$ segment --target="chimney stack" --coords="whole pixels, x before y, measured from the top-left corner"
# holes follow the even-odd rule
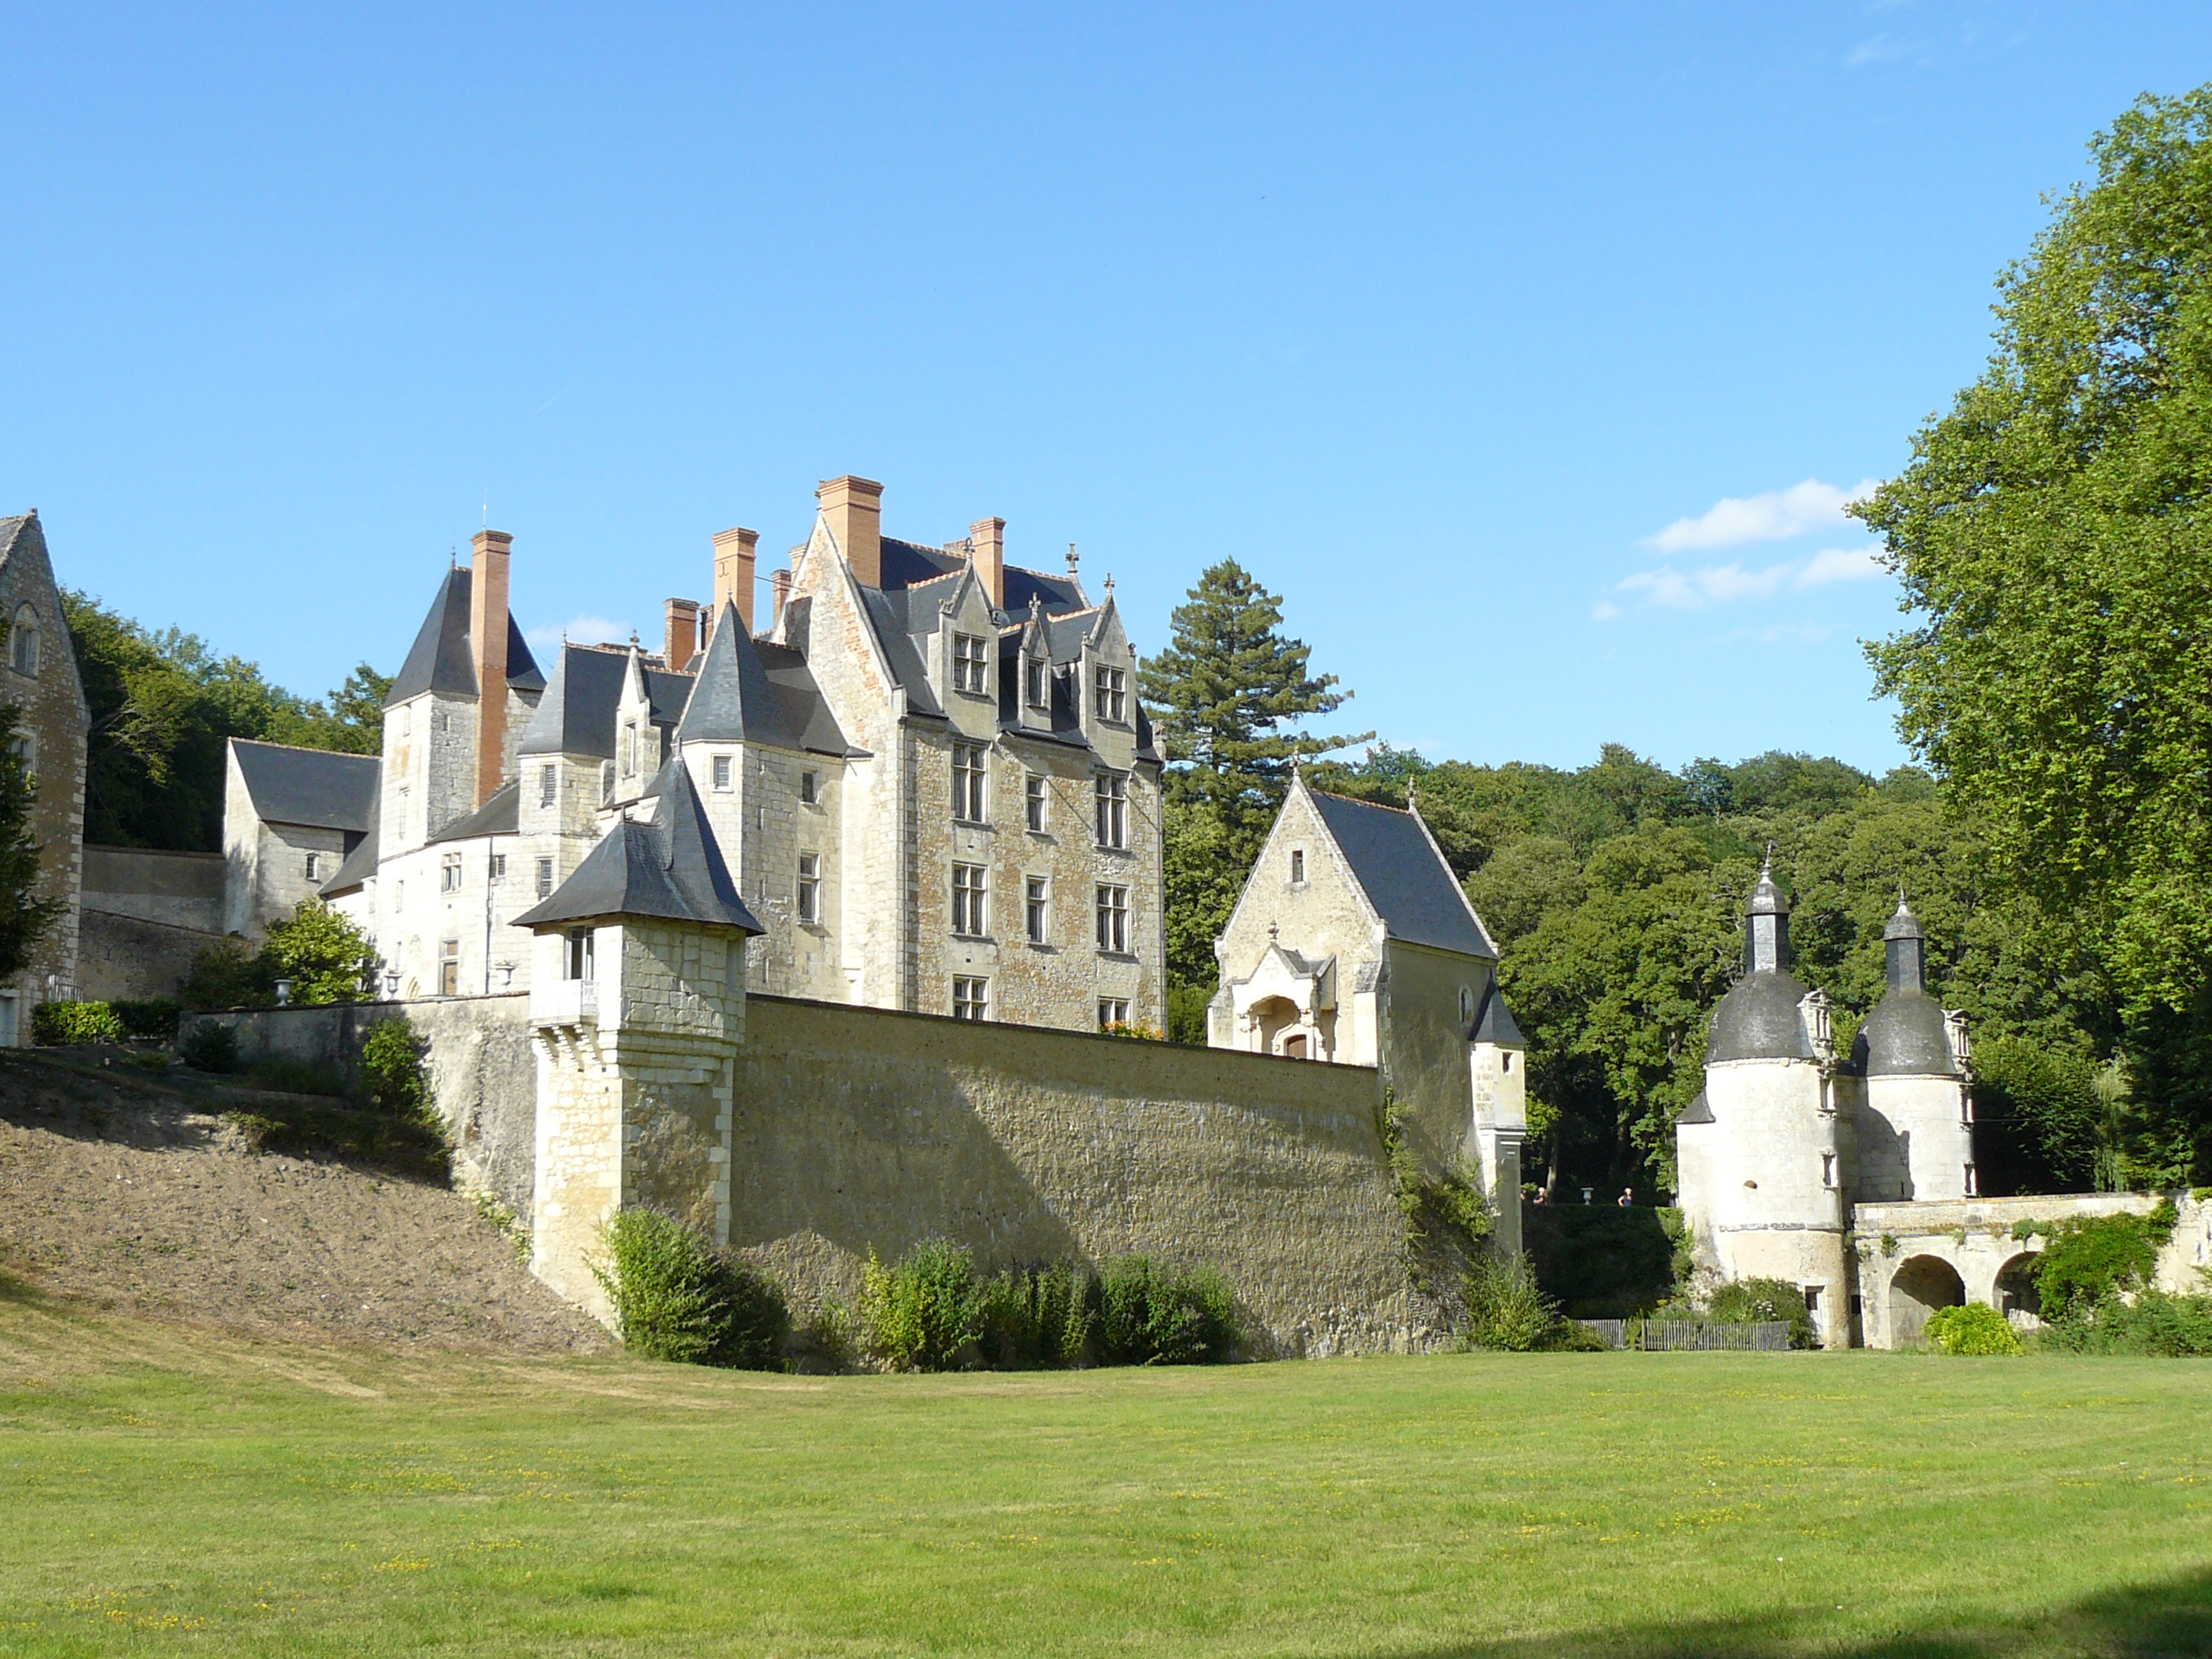
[[[755,562],[759,532],[736,527],[716,534],[713,537],[715,582],[711,615],[718,621],[725,603],[734,603],[749,633],[753,628]]]
[[[855,579],[862,587],[881,587],[880,537],[880,512],[881,484],[850,474],[822,482],[817,492],[821,512]]]
[[[978,580],[983,587],[994,608],[1003,610],[1005,607],[1004,560],[1004,518],[993,517],[971,524],[970,535],[974,563]]]
[[[503,778],[508,701],[509,564],[512,536],[485,528],[472,539],[471,637],[479,700],[475,805],[480,807],[500,786]]]
[[[664,660],[669,671],[683,672],[698,649],[698,603],[682,598],[669,598],[665,602]]]
[[[773,607],[772,626],[780,628],[785,607],[788,601],[792,577],[791,570],[787,568],[779,568],[772,573],[771,576]]]

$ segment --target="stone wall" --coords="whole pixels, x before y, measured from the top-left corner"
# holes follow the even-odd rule
[[[175,995],[201,951],[219,940],[220,934],[156,922],[94,908],[89,903],[82,913],[79,931],[78,995],[83,1000],[109,1001],[148,1000]]]
[[[84,849],[83,908],[213,935],[222,931],[226,862],[221,854],[162,851],[134,848],[89,844]]]

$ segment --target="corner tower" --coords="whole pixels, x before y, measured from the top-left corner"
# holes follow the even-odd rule
[[[1853,1070],[1864,1077],[1862,1103],[1856,1115],[1858,1141],[1853,1197],[1862,1202],[1955,1199],[1976,1195],[1967,1041],[1963,1017],[1946,1011],[1925,989],[1925,931],[1900,893],[1897,909],[1884,931],[1888,984],[1882,1000],[1869,1014],[1853,1047]]]

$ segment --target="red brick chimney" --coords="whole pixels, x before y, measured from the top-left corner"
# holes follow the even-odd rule
[[[509,565],[512,536],[485,529],[473,538],[470,633],[479,698],[475,805],[480,807],[501,786],[508,697]]]
[[[698,602],[679,598],[669,598],[665,602],[664,643],[664,657],[667,667],[672,671],[683,671],[698,648]]]
[[[864,587],[881,587],[880,538],[880,504],[883,485],[851,474],[821,482],[817,493],[821,511],[857,582]]]
[[[753,627],[755,564],[759,532],[749,529],[734,528],[714,535],[714,592],[711,616],[718,620],[725,602],[734,603],[749,633]]]
[[[1004,566],[1004,535],[1006,521],[1001,518],[993,517],[971,524],[970,538],[976,575],[994,608],[1004,609],[1005,601]]]

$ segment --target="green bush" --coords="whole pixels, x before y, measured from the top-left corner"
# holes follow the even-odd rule
[[[404,1119],[443,1129],[436,1111],[426,1062],[429,1045],[404,1015],[375,1024],[364,1044],[359,1065],[363,1101],[369,1107]]]
[[[2101,1356],[2142,1356],[2175,1357],[2212,1357],[2212,1295],[2176,1296],[2155,1290],[2144,1290],[2129,1300],[2113,1298],[2046,1324],[2037,1340],[2037,1349]]]
[[[175,999],[160,998],[145,1001],[121,1001],[111,1005],[126,1036],[133,1039],[174,1043],[178,1031],[181,1007]]]
[[[1767,1278],[1751,1278],[1728,1282],[1713,1294],[1708,1317],[1719,1323],[1761,1323],[1783,1320],[1789,1325],[1789,1342],[1793,1348],[1808,1349],[1815,1345],[1817,1338],[1802,1290],[1785,1281]]]
[[[110,1004],[103,1001],[49,1001],[36,1005],[32,1016],[34,1041],[41,1046],[64,1046],[99,1042],[120,1043],[124,1039],[124,1027]]]
[[[340,1097],[350,1093],[344,1076],[325,1066],[283,1057],[269,1057],[257,1059],[245,1068],[247,1081],[256,1087],[280,1092]]]
[[[1478,1261],[1463,1281],[1468,1340],[1478,1348],[1518,1352],[1537,1351],[1554,1339],[1560,1319],[1556,1305],[1544,1292],[1527,1255],[1517,1254],[1503,1260],[1486,1258]]]
[[[239,1051],[236,1033],[231,1027],[212,1020],[199,1022],[183,1041],[179,1056],[186,1065],[201,1071],[220,1074],[236,1072],[239,1065]]]
[[[1098,1352],[1104,1364],[1185,1364],[1224,1363],[1233,1357],[1242,1340],[1231,1288],[1224,1276],[1212,1268],[1182,1268],[1140,1254],[1108,1259],[1099,1274]]]
[[[870,1352],[894,1370],[939,1371],[957,1369],[968,1363],[981,1328],[982,1306],[972,1259],[966,1249],[939,1239],[917,1246],[892,1267],[885,1267],[872,1249],[863,1275],[859,1312]]]
[[[1523,1236],[1532,1270],[1541,1290],[1573,1318],[1627,1318],[1644,1315],[1671,1295],[1688,1262],[1688,1241],[1679,1211],[1606,1204],[1525,1206],[1522,1212]]]
[[[195,1011],[273,1004],[279,977],[291,981],[290,1001],[305,1006],[365,1001],[378,958],[367,936],[345,916],[315,899],[301,903],[293,917],[273,926],[258,952],[236,937],[218,940],[199,954],[179,993],[183,1007]]]
[[[791,1325],[781,1291],[765,1276],[718,1252],[690,1226],[657,1209],[634,1208],[620,1211],[602,1230],[606,1260],[591,1263],[593,1272],[614,1307],[618,1332],[628,1349],[646,1357],[744,1370],[779,1370]]]
[[[1038,1267],[1009,1268],[981,1283],[977,1344],[982,1364],[988,1369],[1005,1370],[1071,1368],[1083,1363],[1098,1319],[1099,1287],[1097,1279],[1064,1262]]]
[[[244,939],[231,936],[213,942],[198,954],[179,991],[179,1000],[186,1010],[205,1011],[264,1005],[272,1001],[274,974]]]
[[[2126,1214],[2066,1220],[2057,1224],[2027,1222],[2014,1224],[2014,1236],[2043,1236],[2047,1243],[2032,1266],[2045,1320],[2061,1320],[2075,1311],[2086,1311],[2150,1283],[2158,1252],[2171,1236],[2177,1217],[2171,1200],[2163,1200],[2148,1217]]]
[[[1930,1315],[1923,1332],[1926,1340],[1936,1351],[1952,1356],[2017,1355],[2022,1351],[2019,1340],[2002,1314],[1987,1304],[1975,1302],[1938,1309]]]

